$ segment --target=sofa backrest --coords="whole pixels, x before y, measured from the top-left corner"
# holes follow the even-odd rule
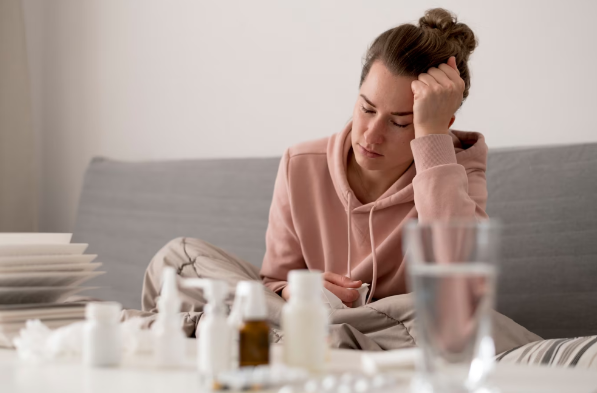
[[[487,177],[489,194],[487,212],[490,217],[499,217],[504,223],[502,247],[501,272],[498,291],[498,310],[544,338],[571,337],[597,334],[597,144],[592,144],[495,151],[489,154]]]
[[[86,171],[73,236],[73,242],[90,243],[86,253],[98,254],[97,261],[103,262],[106,273],[89,283],[103,287],[83,294],[109,300],[118,300],[126,308],[141,309],[141,291],[145,269],[156,252],[169,241],[180,236],[201,238],[260,267],[264,255],[266,231],[275,178],[280,158],[275,158],[192,160],[136,163],[114,161],[102,158],[94,158]]]
[[[171,239],[181,236],[202,238],[259,267],[265,251],[265,234],[275,178],[280,158],[209,159],[133,163],[94,158],[86,172],[72,241],[89,243],[88,253],[97,253],[107,273],[91,283],[103,287],[88,294],[108,300],[118,300],[127,308],[139,309],[144,271],[153,255]],[[597,143],[583,146],[564,146],[518,149],[492,149],[489,154],[487,175],[489,196],[487,212],[492,217],[499,217],[504,224],[503,254],[498,291],[498,310],[542,337],[567,337],[597,334],[597,181]]]

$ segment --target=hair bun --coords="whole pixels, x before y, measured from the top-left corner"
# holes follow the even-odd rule
[[[458,22],[457,17],[447,10],[443,8],[434,8],[426,11],[424,16],[419,19],[419,27],[424,30],[437,34],[445,40],[454,44],[462,51],[463,60],[467,60],[470,53],[472,53],[478,44],[475,35],[468,25]]]
[[[449,33],[457,23],[457,18],[451,14],[448,10],[441,8],[434,8],[426,11],[424,16],[419,19],[419,24],[421,28],[428,29],[437,29],[443,33]]]

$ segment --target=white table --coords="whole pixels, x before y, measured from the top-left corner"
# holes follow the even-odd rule
[[[194,362],[194,340],[189,340],[190,348],[188,362],[182,370],[159,370],[153,367],[150,358],[137,357],[125,359],[122,366],[118,368],[88,368],[73,360],[66,360],[36,365],[27,364],[19,360],[14,350],[0,349],[0,393],[26,392],[45,393],[87,393],[106,392],[115,393],[122,392],[131,393],[136,392],[151,393],[200,392],[200,388]],[[502,393],[556,393],[597,393],[597,374],[593,371],[532,366],[498,365],[496,371],[492,378],[493,383],[500,388]],[[363,352],[348,350],[333,350],[330,372],[358,371],[360,366],[360,357]],[[412,372],[406,370],[395,374],[400,384],[396,392],[407,392]],[[275,345],[272,349],[272,362],[280,362],[281,347]]]

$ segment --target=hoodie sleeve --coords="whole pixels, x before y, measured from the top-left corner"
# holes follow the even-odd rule
[[[451,135],[436,134],[414,139],[411,144],[417,174],[413,180],[414,200],[420,221],[456,218],[471,218],[484,219],[488,217],[485,211],[487,199],[487,193],[485,171],[485,162],[476,165],[472,164],[466,168],[457,162]]]
[[[290,157],[287,149],[281,160],[275,183],[273,197],[269,214],[269,220],[266,235],[266,250],[260,273],[264,285],[277,293],[287,286],[287,275],[290,270],[301,269],[307,269],[303,256],[300,242],[295,230],[292,215],[289,187],[288,170]]]

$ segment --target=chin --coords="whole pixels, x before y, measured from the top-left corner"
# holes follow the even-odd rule
[[[358,164],[361,168],[368,170],[382,170],[386,169],[387,165],[385,161],[385,157],[380,157],[372,159],[373,158],[364,157],[359,154],[356,154],[355,157]]]

